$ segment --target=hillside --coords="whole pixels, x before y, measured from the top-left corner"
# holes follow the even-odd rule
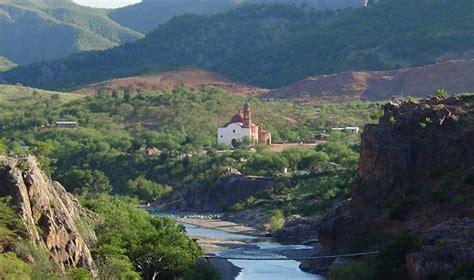
[[[138,32],[145,34],[150,32],[161,24],[166,22],[173,17],[189,13],[201,15],[209,15],[224,12],[237,7],[243,4],[270,3],[293,3],[299,5],[306,3],[311,7],[317,9],[333,9],[362,6],[363,0],[315,0],[311,1],[299,0],[242,0],[244,1],[230,0],[214,1],[210,0],[204,1],[183,0],[179,1],[167,0],[145,0],[140,3],[109,11],[109,17],[120,24]]]
[[[187,69],[183,70],[171,71],[157,74],[123,78],[99,83],[91,85],[75,90],[74,93],[89,94],[94,94],[98,92],[139,92],[156,91],[171,90],[180,87],[190,90],[198,90],[205,87],[213,87],[222,89],[235,94],[244,95],[256,95],[266,93],[267,90],[236,83],[225,78],[215,73],[197,69]]]
[[[0,0],[0,55],[4,56],[18,64],[26,64],[38,61],[57,59],[78,51],[101,50],[141,38],[141,34],[121,26],[107,17],[105,10],[89,8],[78,5],[69,0]]]
[[[309,77],[298,82],[282,88],[273,90],[261,96],[263,98],[278,99],[301,103],[311,103],[315,104],[326,103],[348,102],[357,100],[378,101],[404,96],[423,97],[434,94],[437,89],[442,88],[453,94],[467,92],[474,92],[474,77],[470,74],[474,72],[474,60],[454,60],[426,66],[387,71],[363,72],[346,72],[330,75]]]
[[[86,95],[54,93],[20,87],[0,86],[0,107],[4,109],[0,113],[0,140],[3,136],[12,150],[17,153],[22,151],[22,146],[34,146],[40,143],[45,143],[41,150],[57,160],[53,178],[62,177],[71,167],[102,170],[110,180],[116,190],[126,189],[127,181],[141,174],[162,180],[168,177],[182,177],[174,173],[185,172],[173,158],[163,162],[159,159],[148,161],[144,151],[148,148],[157,148],[173,155],[181,153],[200,151],[205,147],[214,147],[216,143],[216,128],[226,123],[247,101],[251,102],[253,108],[252,117],[255,122],[271,132],[274,140],[294,142],[305,141],[313,141],[315,134],[330,130],[331,127],[360,126],[371,121],[371,113],[377,112],[379,105],[375,103],[361,103],[312,106],[297,105],[285,102],[262,101],[254,97],[234,95],[219,89],[209,88],[192,91],[181,88],[171,91],[157,92],[151,91],[128,95],[123,93]],[[54,123],[60,118],[78,122],[78,129],[62,129],[54,127]],[[154,169],[161,161],[164,174],[158,175]],[[130,156],[124,155],[125,150],[131,152]]]
[[[6,58],[0,56],[0,72],[3,72],[9,70],[13,68],[17,65]]]
[[[472,1],[455,0],[456,4],[446,1],[385,0],[364,8],[339,11],[313,12],[305,9],[284,5],[247,5],[220,15],[207,16],[187,15],[175,18],[149,34],[145,39],[102,52],[80,53],[63,59],[16,68],[0,75],[4,79],[11,83],[22,83],[30,86],[54,89],[72,87],[101,81],[188,66],[213,70],[231,79],[256,86],[270,88],[281,87],[310,76],[360,70],[382,70],[423,65],[454,58],[473,56],[474,40],[470,33],[474,26],[474,5]]]

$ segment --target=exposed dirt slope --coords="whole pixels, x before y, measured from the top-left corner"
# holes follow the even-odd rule
[[[439,88],[447,89],[449,93],[474,92],[474,60],[455,60],[416,68],[410,68],[388,71],[362,72],[346,72],[330,75],[309,77],[291,85],[271,91],[261,97],[276,99],[283,99],[296,102],[307,103],[342,102],[346,101],[363,100],[373,101],[386,100],[400,95],[408,96],[425,97],[433,94]]]
[[[215,73],[198,69],[186,69],[161,73],[153,75],[131,77],[107,81],[87,86],[74,92],[88,94],[95,93],[99,91],[106,91],[110,92],[114,91],[121,92],[128,91],[132,93],[151,90],[169,90],[180,87],[197,90],[203,87],[215,87],[223,89],[236,94],[249,95],[266,93],[267,90],[234,82],[223,77]]]

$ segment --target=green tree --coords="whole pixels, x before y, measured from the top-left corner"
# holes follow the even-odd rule
[[[183,226],[177,226],[173,220],[157,216],[152,216],[146,212],[135,207],[136,201],[131,201],[120,198],[114,198],[106,196],[102,196],[90,201],[86,204],[103,217],[104,222],[97,227],[98,243],[97,253],[105,257],[111,256],[116,257],[125,256],[130,259],[136,269],[144,279],[177,279],[183,277],[189,269],[193,269],[196,262],[202,253],[196,242],[191,240],[187,237]]]
[[[6,154],[8,151],[8,146],[6,140],[7,139],[1,138],[0,139],[0,154]]]
[[[331,160],[327,153],[320,151],[318,152],[313,153],[315,154],[308,155],[302,158],[300,162],[298,164],[299,169],[305,170],[309,170],[314,171],[312,170],[320,169]]]
[[[407,279],[406,263],[405,256],[409,253],[415,252],[420,250],[421,246],[420,242],[414,237],[406,234],[402,234],[396,239],[388,243],[381,251],[380,255],[378,255],[376,259],[375,272],[375,279],[388,279],[386,280],[394,279]]]
[[[435,94],[437,97],[442,98],[444,99],[449,97],[448,91],[445,89],[437,89]]]
[[[171,192],[171,187],[167,186],[163,186],[160,184],[147,179],[142,175],[141,175],[135,179],[128,181],[127,186],[124,192],[126,194],[138,196],[141,199],[148,201],[156,200],[165,194]]]
[[[278,209],[274,210],[269,221],[270,227],[271,230],[274,231],[280,229],[284,226],[285,222],[285,219],[282,211]]]
[[[112,189],[108,177],[101,171],[97,170],[83,169],[75,167],[67,171],[64,175],[59,177],[58,179],[65,187],[69,191],[83,196],[91,194],[109,193]]]

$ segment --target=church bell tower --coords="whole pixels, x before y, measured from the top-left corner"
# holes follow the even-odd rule
[[[244,105],[243,120],[243,127],[246,128],[250,128],[251,120],[251,114],[250,105],[247,101]]]

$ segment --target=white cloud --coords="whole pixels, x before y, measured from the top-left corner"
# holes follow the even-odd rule
[[[102,8],[116,8],[125,6],[141,2],[141,0],[72,0],[78,4],[86,6]]]

